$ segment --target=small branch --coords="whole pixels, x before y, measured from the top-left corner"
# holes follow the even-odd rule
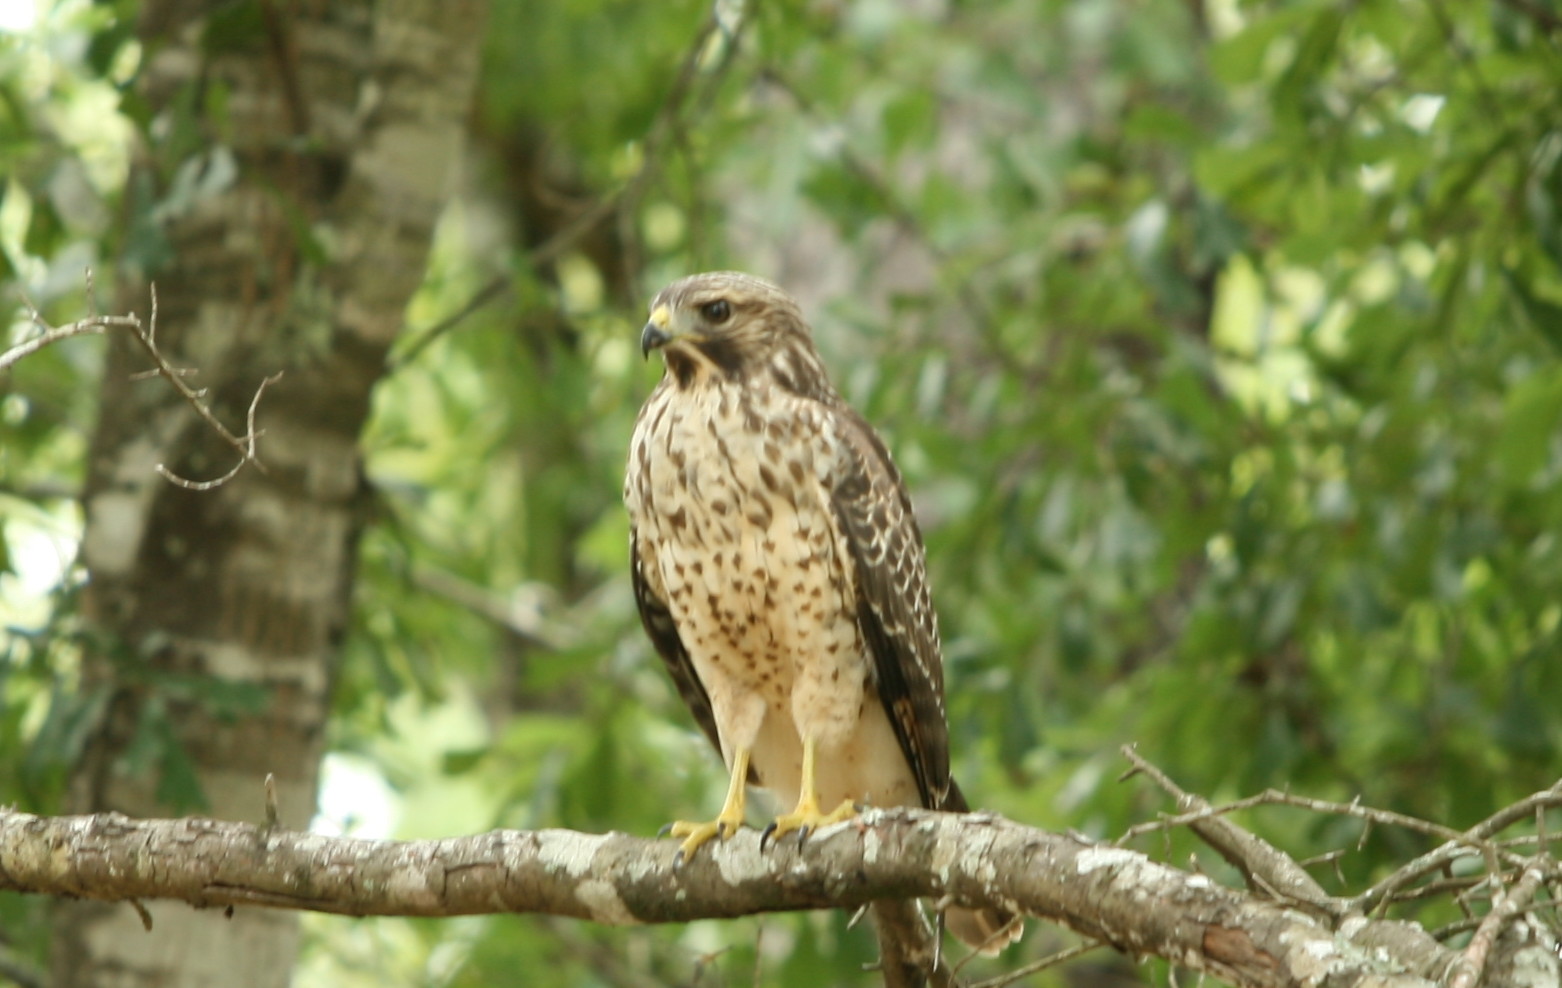
[[[263,473],[267,471],[257,456],[257,442],[260,434],[254,426],[260,398],[267,387],[281,378],[281,372],[265,378],[257,388],[248,409],[246,434],[242,437],[234,436],[214,415],[205,400],[206,389],[192,389],[184,380],[192,371],[173,367],[163,355],[156,342],[158,301],[155,284],[150,287],[151,313],[146,325],[135,313],[119,316],[96,315],[59,327],[50,326],[38,310],[24,297],[31,321],[43,331],[38,336],[11,347],[0,355],[0,371],[4,371],[20,360],[48,346],[74,336],[106,333],[109,329],[126,328],[155,365],[145,376],[161,376],[226,443],[240,454],[239,462],[223,476],[211,481],[197,482],[179,476],[160,462],[155,466],[156,472],[172,483],[191,490],[204,491],[223,485],[250,464]],[[89,298],[92,286],[91,270],[86,274]]]
[[[438,597],[464,609],[534,646],[551,649],[561,648],[571,638],[564,625],[549,614],[547,587],[539,583],[526,583],[516,586],[508,595],[500,594],[433,566],[415,564],[410,575],[412,584],[418,591]]]
[[[1144,773],[1175,799],[1183,812],[1180,816],[1134,827],[1117,842],[1118,846],[1140,834],[1168,826],[1187,825],[1230,863],[1241,871],[1251,885],[1262,888],[1279,898],[1310,906],[1333,918],[1344,915],[1336,901],[1290,856],[1221,816],[1237,806],[1216,808],[1200,797],[1185,792],[1164,773],[1139,755],[1131,744],[1120,749],[1134,767],[1124,777]],[[1256,805],[1275,794],[1266,794],[1241,802],[1245,805]]]
[[[1449,983],[1449,988],[1473,988],[1479,981],[1492,947],[1501,931],[1533,898],[1543,878],[1542,870],[1538,867],[1527,869],[1520,880],[1511,890],[1499,897],[1479,926],[1459,961],[1455,972]]]
[[[659,156],[669,141],[680,147],[686,146],[684,113],[692,102],[701,113],[708,108],[709,98],[730,67],[739,36],[747,22],[741,18],[730,24],[731,13],[724,19],[720,0],[712,3],[710,13],[685,50],[673,83],[642,139],[639,167],[616,189],[592,203],[542,243],[526,252],[522,262],[533,269],[555,260],[603,222],[631,211],[645,189],[662,168]],[[457,311],[418,333],[415,339],[387,363],[392,373],[414,361],[423,351],[483,307],[504,295],[511,288],[511,275],[501,273],[477,290]],[[726,51],[714,66],[706,65],[706,55],[718,34],[725,38]],[[706,84],[696,88],[695,83],[703,70]]]
[[[1431,821],[1365,806],[1357,801],[1347,804],[1309,798],[1272,790],[1216,808],[1185,792],[1128,746],[1122,750],[1134,766],[1124,777],[1144,773],[1177,799],[1184,813],[1131,827],[1117,843],[1151,832],[1177,826],[1189,826],[1247,875],[1253,860],[1281,867],[1282,873],[1264,876],[1268,883],[1289,894],[1296,895],[1284,868],[1284,861],[1305,875],[1288,856],[1219,817],[1234,811],[1264,805],[1288,806],[1326,814],[1352,816],[1372,824],[1394,826],[1445,839],[1448,843],[1412,861],[1359,896],[1345,900],[1328,897],[1309,875],[1307,879],[1323,898],[1297,897],[1320,907],[1336,917],[1370,912],[1393,898],[1403,886],[1474,851],[1487,857],[1494,871],[1499,864],[1521,870],[1536,860],[1516,853],[1513,848],[1537,842],[1530,837],[1502,843],[1490,839],[1499,830],[1551,808],[1562,807],[1562,782],[1507,807],[1471,829],[1461,832]],[[1235,838],[1237,845],[1227,848],[1215,842]],[[1239,854],[1234,861],[1226,850]]]
[[[1398,890],[1432,872],[1441,870],[1458,858],[1465,856],[1500,831],[1520,821],[1543,813],[1548,809],[1562,807],[1562,780],[1556,784],[1500,810],[1461,834],[1456,834],[1444,844],[1406,864],[1352,900],[1353,909],[1370,914],[1381,904],[1391,899]],[[1532,860],[1509,853],[1504,848],[1504,858],[1519,867],[1526,867]]]
[[[203,399],[205,392],[197,392],[186,384],[181,373],[173,368],[162,355],[155,343],[158,312],[158,302],[155,284],[150,288],[151,313],[147,328],[143,332],[139,319],[131,315],[135,322],[131,330],[134,337],[154,363],[158,372],[225,441],[240,453],[241,459],[229,473],[214,481],[204,482],[191,481],[174,474],[163,464],[159,463],[156,467],[158,473],[179,486],[194,490],[207,490],[225,483],[234,476],[247,464],[254,464],[262,473],[266,472],[255,456],[256,435],[254,429],[255,412],[265,387],[280,377],[280,372],[265,379],[257,389],[249,409],[247,435],[242,438],[236,437],[217,419]]]
[[[388,370],[395,371],[413,362],[426,349],[441,337],[458,326],[474,313],[501,296],[510,288],[511,280],[508,275],[498,275],[475,293],[455,312],[422,331],[417,336],[402,352],[388,359]]]
[[[1058,951],[1032,963],[1000,976],[971,985],[970,988],[1001,988],[1046,969],[1071,961],[1091,952],[1101,949],[1107,945],[1099,941],[1091,941]]]
[[[879,901],[872,906],[872,914],[880,948],[879,966],[886,988],[960,988],[937,942],[915,901]]]
[[[49,327],[29,304],[29,310],[32,321],[44,330],[41,334],[17,344],[0,353],[0,371],[5,371],[22,359],[63,340],[75,336],[104,333],[111,328],[125,327],[138,328],[140,324],[136,316],[93,316],[59,327]]]
[[[274,830],[280,827],[280,814],[275,775],[268,772],[265,777],[264,784],[265,810],[265,826],[267,830]]]
[[[260,400],[266,388],[282,378],[282,371],[262,379],[253,396],[246,417],[247,428],[246,435],[241,439],[234,437],[218,422],[205,405],[189,398],[199,413],[221,433],[224,439],[239,449],[243,457],[224,475],[211,481],[199,482],[188,480],[175,474],[160,463],[154,466],[158,473],[170,482],[190,490],[205,491],[221,486],[238,474],[245,466],[252,464],[264,474],[265,469],[257,457],[256,445],[260,434],[255,427],[255,419]]]

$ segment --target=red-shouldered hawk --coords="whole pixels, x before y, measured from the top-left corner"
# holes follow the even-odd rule
[[[813,829],[852,816],[855,804],[914,805],[957,812],[969,809],[950,773],[939,636],[926,578],[923,544],[903,482],[876,432],[833,390],[796,302],[777,286],[750,275],[720,271],[681,279],[657,294],[641,338],[643,353],[662,349],[666,373],[639,413],[632,441],[624,492],[632,523],[632,576],[640,615],[678,690],[732,773],[726,803],[714,822],[673,824],[685,856],[713,837],[730,837],[744,821],[745,781],[796,804],[767,828],[769,836]],[[964,942],[993,951],[1018,937],[1022,925],[997,910],[949,910],[947,924]]]

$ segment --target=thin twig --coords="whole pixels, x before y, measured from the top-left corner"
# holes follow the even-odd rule
[[[503,295],[510,286],[511,280],[508,275],[498,275],[472,295],[458,310],[424,330],[400,353],[388,361],[389,369],[393,371],[409,364],[438,339],[456,327],[477,311]]]
[[[1054,953],[1032,963],[988,980],[972,984],[969,988],[1001,988],[1043,970],[1068,962],[1086,954],[1103,948],[1105,945],[1099,941],[1089,941]]]
[[[1342,915],[1339,902],[1328,894],[1318,882],[1289,855],[1223,817],[1230,808],[1212,806],[1202,798],[1184,791],[1162,771],[1139,755],[1129,744],[1121,750],[1133,767],[1133,774],[1143,773],[1174,798],[1184,813],[1171,819],[1181,825],[1186,825],[1244,875],[1250,885],[1265,892],[1275,899],[1283,899],[1319,911],[1333,919]],[[1118,844],[1142,833],[1158,828],[1142,825],[1131,830]],[[1285,795],[1272,792],[1241,803],[1247,805]]]
[[[280,371],[263,379],[254,394],[247,415],[247,431],[243,440],[238,440],[221,427],[205,406],[192,401],[207,420],[217,425],[224,438],[239,449],[244,456],[228,473],[212,481],[198,482],[183,478],[173,473],[161,462],[154,467],[160,475],[179,486],[196,491],[209,490],[226,483],[239,473],[246,465],[253,464],[263,473],[267,472],[256,456],[256,445],[260,434],[255,427],[255,420],[259,402],[266,388],[280,379],[283,375]]]
[[[26,296],[22,296],[32,322],[43,332],[8,349],[0,357],[0,372],[5,370],[21,359],[59,341],[78,335],[101,334],[116,328],[127,329],[153,362],[154,368],[145,374],[161,376],[225,442],[240,453],[241,459],[227,474],[213,481],[197,482],[178,476],[161,463],[154,466],[157,472],[172,483],[193,490],[209,490],[229,481],[248,465],[253,465],[264,474],[267,470],[257,457],[256,445],[259,435],[254,425],[258,407],[266,387],[280,379],[281,371],[265,378],[257,388],[248,409],[246,434],[242,437],[235,436],[215,417],[205,400],[207,389],[192,389],[183,379],[193,371],[172,366],[160,351],[155,340],[158,315],[158,298],[155,284],[150,286],[151,312],[146,325],[135,313],[119,316],[94,315],[60,327],[51,326]],[[86,277],[89,299],[92,293],[92,274],[89,268]]]
[[[871,909],[880,949],[880,964],[886,988],[958,988],[959,983],[942,956],[936,930],[930,929],[916,901],[882,900],[873,904]]]
[[[93,316],[59,327],[49,327],[29,304],[29,310],[33,321],[44,329],[43,333],[15,345],[0,354],[0,371],[4,371],[20,360],[62,340],[75,336],[91,334],[101,334],[112,328],[124,327],[135,328],[139,326],[139,320],[134,316]]]
[[[712,3],[709,15],[684,52],[677,75],[652,123],[642,139],[640,162],[634,173],[616,189],[581,212],[542,243],[525,253],[524,265],[533,268],[552,262],[604,221],[633,209],[641,194],[661,169],[660,153],[669,141],[686,148],[684,111],[692,103],[701,113],[710,106],[708,98],[730,67],[746,19],[739,19],[735,25],[725,23],[720,13],[720,0]],[[503,296],[513,284],[510,274],[500,274],[476,291],[458,310],[423,331],[389,363],[389,370],[397,370],[413,361],[436,340],[453,330],[479,309]],[[712,39],[721,33],[726,39],[727,50],[716,64],[705,69],[705,85],[696,89],[695,82]]]
[[[1352,900],[1353,908],[1369,914],[1392,897],[1401,888],[1469,853],[1471,849],[1507,827],[1534,814],[1562,805],[1562,780],[1548,789],[1540,791],[1500,810],[1437,848],[1412,860]],[[1503,859],[1519,867],[1527,867],[1531,860],[1511,853],[1504,847]]]
[[[1196,801],[1191,811],[1132,827],[1118,843],[1149,832],[1177,826],[1189,826],[1196,830],[1203,824],[1234,811],[1261,805],[1284,805],[1328,814],[1352,816],[1371,824],[1390,825],[1442,838],[1447,842],[1435,850],[1412,861],[1359,896],[1338,904],[1348,912],[1369,912],[1393,897],[1398,888],[1473,851],[1488,856],[1495,871],[1497,864],[1525,869],[1534,859],[1514,853],[1510,848],[1530,842],[1522,838],[1511,842],[1493,842],[1490,837],[1502,829],[1543,810],[1562,806],[1562,780],[1552,788],[1536,793],[1505,808],[1464,832],[1422,819],[1362,805],[1358,799],[1347,804],[1303,797],[1273,789],[1223,806],[1198,805],[1197,797],[1176,796],[1181,804],[1185,797]],[[1166,776],[1128,747],[1123,752],[1135,766],[1124,778],[1143,772],[1174,795],[1182,793]]]
[[[1430,882],[1397,892],[1394,897],[1396,904],[1438,897],[1448,894],[1463,897],[1476,892],[1489,881],[1490,876],[1482,874],[1447,878]]]
[[[1472,916],[1428,931],[1430,936],[1439,942],[1445,942],[1454,937],[1475,930],[1486,918]],[[1556,901],[1545,901],[1531,904],[1524,914],[1529,918],[1537,922],[1547,922],[1546,913],[1555,913],[1562,904]]]
[[[1453,977],[1449,983],[1449,988],[1474,988],[1484,970],[1488,956],[1500,932],[1532,899],[1543,877],[1542,868],[1534,867],[1526,870],[1518,883],[1506,893],[1499,896],[1487,916],[1483,919],[1458,963]]]

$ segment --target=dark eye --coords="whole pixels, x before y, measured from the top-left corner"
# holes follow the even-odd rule
[[[700,312],[707,321],[713,324],[719,324],[726,321],[731,316],[731,310],[728,301],[724,299],[717,299],[700,306]]]

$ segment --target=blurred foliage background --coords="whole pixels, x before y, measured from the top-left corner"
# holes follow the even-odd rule
[[[635,352],[645,299],[666,280],[701,269],[741,268],[778,280],[802,299],[840,388],[886,436],[918,502],[944,634],[956,771],[974,802],[1035,825],[1109,837],[1167,807],[1142,784],[1117,782],[1125,742],[1213,801],[1279,787],[1465,825],[1557,778],[1562,757],[1562,7],[1554,0],[993,0],[821,0],[770,4],[567,0],[494,4],[466,168],[364,443],[377,506],[362,562],[319,827],[405,838],[535,826],[650,833],[671,817],[715,810],[724,782],[639,631],[626,576],[621,466],[634,414],[660,370]],[[159,214],[202,194],[202,168],[166,192],[126,187],[134,143],[148,138],[134,98],[133,0],[8,5],[0,47],[0,277],[10,342],[31,333],[20,291],[56,324],[92,309],[81,273],[92,266],[100,286],[156,278]],[[102,343],[80,338],[31,357],[0,383],[0,802],[48,813],[93,707],[74,692],[79,485]],[[544,969],[556,985],[874,984],[872,936],[831,913],[628,931],[516,916],[427,922],[310,917],[298,985],[483,985]],[[1300,858],[1346,847],[1335,886],[1352,889],[1424,847],[1420,839],[1329,819],[1272,809],[1240,818]],[[0,942],[10,955],[38,962],[44,903],[0,896]],[[1103,958],[1031,982],[1082,985],[1165,981],[1165,969]],[[990,977],[1070,941],[1034,927],[1020,948],[968,970]],[[1179,838],[1144,846],[1181,864],[1194,849]]]

